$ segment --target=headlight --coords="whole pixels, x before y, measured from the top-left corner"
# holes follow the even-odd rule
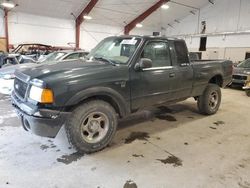
[[[52,103],[54,102],[54,98],[53,93],[51,89],[46,89],[35,86],[31,86],[30,92],[29,94],[29,98],[36,101],[41,103],[45,103],[47,104]]]
[[[15,77],[15,75],[13,74],[5,74],[4,76],[3,74],[3,79],[10,80],[10,79],[14,79]]]
[[[250,75],[250,71],[244,71],[244,74],[246,74]]]

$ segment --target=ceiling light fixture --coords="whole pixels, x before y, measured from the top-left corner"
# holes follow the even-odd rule
[[[141,23],[137,23],[136,26],[138,28],[142,28],[143,26]]]
[[[168,24],[169,27],[174,28],[171,24]]]
[[[190,11],[191,14],[195,15],[196,13],[194,11]]]
[[[16,5],[13,1],[9,0],[6,0],[2,2],[1,5],[6,8],[10,8],[10,9],[15,7]]]
[[[87,20],[91,20],[93,18],[91,16],[85,15],[82,17]]]
[[[209,2],[210,3],[214,5],[214,3],[215,5],[214,0],[208,0]]]
[[[171,7],[169,5],[165,4],[164,4],[160,7],[163,9],[169,9]]]

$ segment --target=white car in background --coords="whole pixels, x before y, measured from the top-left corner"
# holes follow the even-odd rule
[[[88,52],[82,51],[57,51],[59,52],[54,52],[45,57],[38,62],[36,63],[27,63],[14,65],[8,66],[5,67],[0,69],[0,93],[7,95],[11,94],[14,84],[14,77],[15,79],[14,72],[17,70],[34,67],[38,66],[45,63],[55,63],[59,61],[64,61],[75,60],[83,58],[88,55]]]
[[[21,64],[10,66],[5,67],[5,68],[0,69],[0,93],[8,95],[10,94],[13,88],[14,82],[14,77],[15,79],[14,73],[16,69],[28,68],[29,67],[37,66],[39,64],[33,63],[24,63],[26,64]]]

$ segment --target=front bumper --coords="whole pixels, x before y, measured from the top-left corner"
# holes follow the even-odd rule
[[[245,85],[246,81],[246,80],[232,79],[232,83],[235,84],[241,85]]]
[[[246,90],[250,90],[250,86],[244,86],[243,89]]]
[[[55,138],[59,131],[62,126],[70,115],[72,113],[66,112],[60,112],[60,111],[44,109],[32,108],[26,104],[18,100],[18,98],[12,92],[12,103],[15,108],[18,115],[21,118],[23,127],[24,129],[33,133],[39,136],[53,138]]]
[[[250,76],[246,74],[242,74],[234,73],[232,76],[232,83],[238,85],[244,86],[246,84],[250,77],[248,77]]]

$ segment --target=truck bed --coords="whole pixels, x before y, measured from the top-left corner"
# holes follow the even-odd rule
[[[192,61],[191,64],[193,68],[194,74],[193,93],[193,95],[197,95],[201,94],[197,91],[204,90],[200,88],[205,88],[208,80],[210,80],[211,75],[215,76],[219,79],[221,79],[221,87],[225,87],[226,86],[231,82],[232,78],[232,70],[233,65],[231,61],[225,60],[199,60],[195,61]]]

